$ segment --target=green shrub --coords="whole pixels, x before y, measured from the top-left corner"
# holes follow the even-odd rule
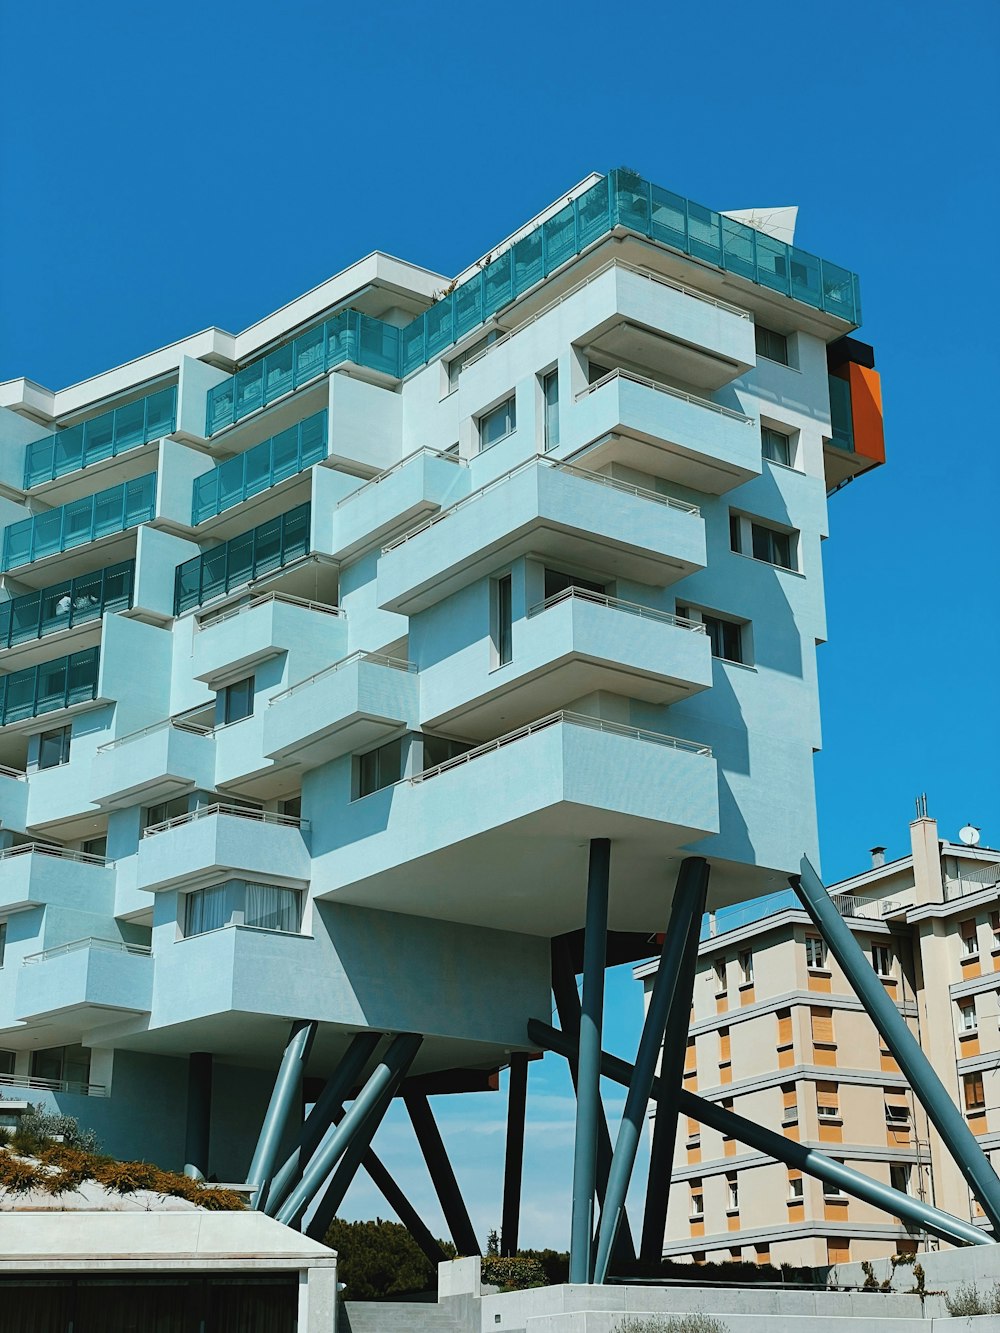
[[[338,1252],[338,1278],[345,1283],[345,1300],[362,1301],[413,1294],[435,1289],[437,1276],[435,1268],[424,1255],[404,1226],[387,1220],[348,1222],[335,1217],[324,1238],[326,1244]],[[440,1242],[447,1255],[454,1257],[454,1246]]]
[[[615,1327],[611,1333],[729,1333],[729,1328],[727,1324],[711,1315],[694,1313],[692,1314],[670,1315],[626,1316]]]
[[[489,1254],[482,1259],[481,1278],[484,1283],[498,1287],[501,1292],[524,1290],[548,1285],[546,1271],[536,1257],[528,1255],[519,1255],[515,1257],[505,1257]]]
[[[37,1156],[39,1151],[48,1143],[60,1141],[68,1147],[76,1148],[89,1153],[96,1153],[99,1149],[96,1133],[91,1129],[82,1129],[76,1117],[55,1113],[46,1113],[40,1104],[33,1104],[19,1118],[17,1126],[8,1140],[9,1146],[18,1154],[24,1156]]]
[[[987,1313],[986,1305],[981,1299],[975,1282],[960,1283],[953,1292],[946,1294],[945,1299],[946,1308],[951,1316],[973,1316]]]

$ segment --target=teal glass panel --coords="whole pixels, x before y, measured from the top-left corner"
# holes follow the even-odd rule
[[[60,432],[54,438],[54,452],[52,478],[59,476],[82,467],[84,463],[84,452],[85,426],[79,425]]]
[[[32,560],[56,553],[65,548],[62,540],[64,521],[70,524],[71,531],[73,522],[85,525],[77,528],[78,540],[85,540],[89,522],[91,503],[89,499],[71,506],[47,512],[39,515],[33,520],[33,527],[30,556]]]
[[[699,205],[688,203],[688,253],[721,267],[722,261],[721,224],[720,215]]]
[[[235,379],[230,378],[211,388],[207,394],[206,432],[209,436],[225,426],[231,424],[236,420],[235,403]]]
[[[34,715],[35,705],[36,668],[29,668],[9,674],[5,679],[5,691],[3,715],[3,723],[25,719]]]
[[[69,675],[69,659],[65,657],[56,661],[42,664],[37,669],[37,682],[35,690],[35,713],[42,713],[64,707],[67,699]]]
[[[218,501],[217,512],[221,512],[241,502],[245,495],[244,486],[247,462],[246,455],[240,455],[223,463],[218,470]]]
[[[70,579],[42,590],[40,597],[40,614],[36,633],[29,637],[38,637],[67,628],[73,623],[73,584]],[[23,600],[18,597],[17,602]]]
[[[102,571],[101,607],[103,613],[107,614],[127,609],[132,606],[134,578],[134,561],[126,561],[110,567]]]
[[[296,387],[303,384],[325,370],[325,325],[309,331],[294,341],[294,380]]]
[[[248,366],[235,375],[235,419],[239,419],[262,406],[264,402],[263,388],[264,378],[264,361],[259,361]]]
[[[87,421],[84,426],[83,463],[100,461],[113,456],[115,451],[115,412]]]
[[[176,387],[170,387],[146,398],[146,420],[144,434],[147,441],[157,439],[172,432],[176,426],[176,413],[177,391]]]
[[[213,597],[245,585],[267,573],[307,554],[309,548],[310,506],[308,502],[178,566],[175,572],[175,614],[180,614]]]
[[[140,400],[116,410],[114,414],[114,429],[110,452],[117,453],[145,442],[145,400]],[[90,440],[88,436],[87,445],[88,462],[93,461],[90,449]]]
[[[5,570],[30,562],[34,520],[30,518],[8,526],[4,533],[4,544],[3,561]]]
[[[860,311],[855,309],[854,298],[854,275],[849,271],[827,261],[823,260],[821,266],[822,301],[824,310],[855,322],[860,322]]]
[[[327,414],[323,412],[305,420],[299,425],[300,437],[300,468],[308,467],[322,460],[326,456],[327,433]]]
[[[763,233],[759,232],[756,239],[757,261],[757,280],[759,284],[787,295],[790,291],[790,278],[788,258],[788,247],[780,241]]]
[[[13,617],[13,605],[11,601],[0,603],[0,645],[9,645],[11,636]]]
[[[484,271],[484,314],[490,315],[512,300],[512,252],[508,250],[489,264]]]
[[[179,565],[175,572],[175,615],[180,614],[198,605],[200,601],[200,577],[203,557],[197,556]]]
[[[651,189],[651,219],[650,234],[655,240],[686,252],[688,247],[687,201],[681,196],[654,185]]]
[[[278,518],[259,526],[255,531],[256,542],[254,575],[258,577],[280,566],[282,553],[281,546],[282,518]]]
[[[479,325],[482,321],[482,276],[478,274],[455,290],[453,297],[455,339],[460,338]],[[408,329],[402,329],[401,333],[402,353],[404,364],[409,358],[409,343],[407,339]]]
[[[206,552],[202,558],[203,564],[201,587],[201,597],[206,600],[224,593],[227,589],[226,573],[227,569],[227,545],[223,544]]]
[[[99,493],[94,500],[92,537],[99,537],[119,531],[124,527],[124,496],[120,487],[112,491]],[[85,540],[91,539],[91,533],[88,532]]]
[[[755,280],[756,270],[755,230],[732,219],[721,217],[724,257],[724,266],[727,271],[739,274],[751,280]]]
[[[195,479],[193,489],[192,522],[196,524],[218,511],[220,487],[219,483],[221,468],[217,467]]]
[[[102,611],[102,595],[103,571],[99,570],[93,573],[74,579],[71,594],[71,619],[74,624],[81,623],[100,618]]]
[[[225,579],[226,589],[249,582],[253,577],[255,562],[254,556],[256,528],[233,538],[226,544],[227,556],[227,565]]]
[[[580,247],[585,247],[609,230],[611,226],[609,202],[610,198],[610,180],[606,177],[587,190],[577,201],[577,236]]]
[[[155,514],[156,474],[152,473],[126,483],[123,489],[125,498],[123,518],[124,527],[135,526],[151,520]]]
[[[99,665],[99,649],[93,648],[73,655],[67,659],[67,674],[65,703],[69,705],[93,699],[96,695]]]
[[[24,642],[38,637],[41,629],[44,594],[40,591],[16,598],[6,604],[9,622],[7,635],[1,642],[8,646]]]
[[[27,446],[25,456],[24,486],[26,488],[56,476],[56,457],[59,439],[59,435],[46,437]]]
[[[634,172],[622,169],[618,169],[612,173],[617,200],[617,219],[619,224],[644,234],[649,234],[651,225],[650,184]]]
[[[424,350],[424,321],[422,316],[400,331],[401,349],[401,373],[405,375],[416,369],[426,361]],[[481,281],[478,277],[472,283],[476,288],[478,298],[475,302],[476,317],[474,323],[470,323],[469,328],[482,321],[481,302]],[[459,336],[468,330],[462,327]]]
[[[541,233],[537,229],[514,244],[512,248],[513,262],[513,281],[515,294],[519,295],[528,289],[543,278],[542,246]]]
[[[344,312],[329,321],[326,326],[328,343],[327,348],[327,368],[331,368],[349,359],[353,359],[353,348],[354,344],[351,321],[348,316],[351,312]]]
[[[264,357],[264,402],[269,403],[292,389],[293,381],[294,349],[291,343]]]
[[[359,363],[394,376],[399,374],[399,329],[364,314],[357,317],[360,326],[359,335],[359,343],[354,357]]]
[[[308,552],[310,532],[310,506],[307,504],[296,509],[283,516],[282,548],[281,559],[283,564],[302,557]]]
[[[451,298],[445,297],[434,304],[425,313],[426,340],[427,355],[431,357],[454,341],[454,330],[453,307]]]
[[[822,307],[822,292],[820,266],[820,260],[808,253],[792,247],[789,252],[790,262],[791,295],[798,300],[818,308]]]
[[[573,255],[575,251],[575,217],[572,205],[567,205],[543,223],[541,228],[543,241],[545,274],[549,274]]]
[[[266,453],[262,461],[265,465],[261,490],[272,482],[276,483],[295,475],[300,469],[300,449],[301,423],[282,432],[270,441],[271,447],[269,457]],[[248,475],[248,486],[251,481]]]

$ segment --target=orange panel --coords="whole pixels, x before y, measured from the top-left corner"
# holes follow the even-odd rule
[[[701,1161],[701,1151],[700,1147],[689,1147],[687,1150],[687,1158],[688,1164],[694,1164]]]
[[[808,979],[808,989],[814,991],[828,993],[832,992],[832,985],[830,976],[817,975],[810,972]]]
[[[703,1236],[705,1233],[704,1221],[692,1221],[690,1224],[690,1234],[693,1236]]]
[[[879,464],[885,463],[885,446],[880,378],[878,372],[852,362],[847,365],[850,389],[855,452]]]
[[[738,1214],[734,1215],[730,1215],[727,1219],[727,1227],[728,1231],[733,1232],[740,1230],[740,1219]]]
[[[963,980],[969,979],[981,975],[981,967],[978,958],[963,958],[961,962]]]
[[[840,1200],[824,1199],[824,1220],[842,1221],[847,1219],[848,1199]]]
[[[720,996],[716,998],[716,1003],[717,1015],[728,1011],[728,998],[725,996]]]
[[[819,1137],[821,1142],[843,1142],[842,1126],[838,1124],[834,1124],[821,1121],[819,1125]]]
[[[891,1072],[896,1073],[900,1072],[899,1067],[894,1057],[888,1052],[882,1051],[880,1055],[880,1067],[883,1072]]]
[[[814,1047],[814,1063],[818,1066],[836,1066],[837,1062],[837,1051],[835,1047]]]
[[[740,1005],[743,1006],[754,1003],[755,997],[754,987],[740,987]]]
[[[804,1217],[804,1203],[797,1201],[788,1203],[788,1219],[790,1222],[801,1221]]]
[[[779,1048],[778,1053],[778,1062],[779,1068],[790,1067],[794,1062],[794,1050],[791,1046],[783,1048]]]
[[[732,1082],[732,1070],[731,1065],[720,1066],[719,1072],[720,1084],[728,1084]]]
[[[736,1155],[736,1144],[734,1140],[730,1139],[726,1139],[724,1142],[724,1155],[728,1157]]]

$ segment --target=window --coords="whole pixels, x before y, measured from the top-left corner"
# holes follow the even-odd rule
[[[960,1024],[960,1028],[963,1033],[972,1033],[978,1031],[978,1023],[977,1012],[974,1000],[970,1000],[959,1004]]]
[[[710,641],[712,656],[737,663],[743,663],[742,627],[737,623],[705,614],[701,617]]]
[[[742,553],[742,527],[740,515],[731,513],[729,522],[730,524],[730,533],[731,549],[735,552]]]
[[[243,914],[243,924],[251,927],[296,934],[300,928],[301,906],[301,895],[299,891],[279,886],[247,881],[244,887],[245,894]]]
[[[217,718],[224,724],[234,723],[253,714],[255,681],[254,676],[250,676],[225,687],[218,697]],[[218,717],[221,710],[221,719]]]
[[[752,949],[739,952],[739,964],[741,971],[741,985],[752,985],[754,980],[753,957]]]
[[[448,363],[449,393],[457,389],[460,375],[465,366],[487,349],[500,335],[499,330],[492,330],[468,347],[464,352]]]
[[[754,558],[781,568],[793,569],[792,535],[752,521],[751,525],[752,553]]]
[[[230,921],[232,914],[232,903],[227,884],[221,884],[189,893],[186,898],[183,934],[188,937],[197,935],[221,928]]]
[[[889,946],[878,944],[872,944],[871,949],[872,966],[875,972],[881,977],[890,977],[892,973],[892,955]]]
[[[960,923],[960,928],[962,940],[962,950],[964,955],[968,957],[976,956],[979,951],[975,919]]]
[[[189,893],[185,898],[184,937],[196,936],[232,924],[296,934],[300,930],[301,910],[301,895],[298,890],[251,881],[232,880]]]
[[[81,851],[86,855],[105,858],[107,854],[107,836],[103,835],[83,841],[81,845]]]
[[[823,970],[825,966],[825,942],[819,937],[806,936],[805,943],[807,968],[811,970]]]
[[[185,815],[189,812],[189,797],[185,795],[147,807],[144,812],[144,828],[146,829]]]
[[[13,1075],[15,1064],[15,1051],[0,1050],[0,1075]]]
[[[981,1072],[963,1074],[963,1091],[966,1111],[981,1109],[985,1108],[985,1097],[983,1080]]]
[[[69,762],[70,756],[72,725],[67,725],[62,727],[41,733],[39,737],[38,769],[49,769]]]
[[[694,1178],[689,1181],[690,1195],[690,1215],[694,1217],[699,1217],[703,1215],[704,1211],[704,1201],[702,1180],[699,1178]]]
[[[910,1118],[910,1107],[904,1093],[897,1089],[886,1089],[884,1094],[885,1117],[888,1124],[897,1129],[909,1130]]]
[[[567,572],[546,568],[544,574],[544,597],[548,600],[571,588],[575,588],[601,595],[606,593],[606,585],[584,577]]]
[[[281,814],[288,818],[301,819],[302,801],[300,795],[284,799],[280,802]]]
[[[804,1182],[800,1175],[793,1176],[789,1174],[788,1181],[788,1200],[795,1202],[801,1202],[804,1198]]]
[[[810,1011],[811,1027],[813,1044],[827,1046],[835,1044],[835,1040],[832,1009],[813,1007]]]
[[[495,657],[495,665],[502,666],[512,661],[512,576],[508,573],[493,581],[493,617],[492,638]]]
[[[486,450],[512,433],[516,427],[516,417],[515,398],[512,396],[481,417],[479,421],[480,451]]]
[[[790,436],[771,427],[761,426],[762,442],[762,454],[765,459],[787,466],[791,466],[792,455],[791,440]]]
[[[3,967],[4,963],[7,932],[7,922],[0,922],[0,967]]]
[[[818,1082],[816,1086],[817,1114],[820,1119],[839,1119],[839,1092],[837,1083]]]
[[[593,385],[611,373],[610,368],[592,361],[588,361],[588,385]]]
[[[715,960],[714,967],[716,982],[716,989],[719,994],[725,993],[727,989],[727,963],[725,958],[720,958]]]
[[[843,1198],[843,1191],[838,1183],[831,1181],[823,1181],[823,1193],[825,1198]]]
[[[734,1174],[727,1174],[728,1207],[729,1211],[738,1211],[739,1207],[739,1186],[738,1177]]]
[[[890,1168],[890,1186],[901,1193],[909,1195],[910,1191],[911,1168],[910,1164],[902,1163],[891,1163]]]
[[[783,1107],[782,1122],[784,1126],[798,1123],[797,1091],[794,1084],[781,1085],[783,1101]]]
[[[993,935],[993,951],[1000,951],[1000,912],[993,912],[991,915],[991,927]]]
[[[559,401],[558,372],[554,370],[544,376],[542,380],[542,390],[544,406],[544,446],[546,451],[556,447],[559,443]]]
[[[423,772],[448,762],[466,752],[473,747],[470,743],[424,734],[423,739]]]
[[[393,784],[402,778],[403,742],[400,737],[358,757],[358,798],[363,797]]]
[[[718,1030],[719,1052],[719,1065],[728,1065],[731,1061],[731,1048],[730,1031],[729,1027],[723,1027]]]
[[[33,1051],[31,1057],[31,1077],[80,1085],[88,1085],[90,1081],[90,1071],[91,1055],[90,1050],[80,1045],[68,1045],[59,1047]]]
[[[786,336],[758,324],[755,327],[755,339],[757,355],[784,365],[789,365],[788,342]]]

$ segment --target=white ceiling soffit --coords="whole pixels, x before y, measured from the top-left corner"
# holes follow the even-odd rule
[[[740,222],[790,245],[794,244],[794,233],[797,217],[798,205],[773,208],[758,208],[723,212],[724,216]]]

